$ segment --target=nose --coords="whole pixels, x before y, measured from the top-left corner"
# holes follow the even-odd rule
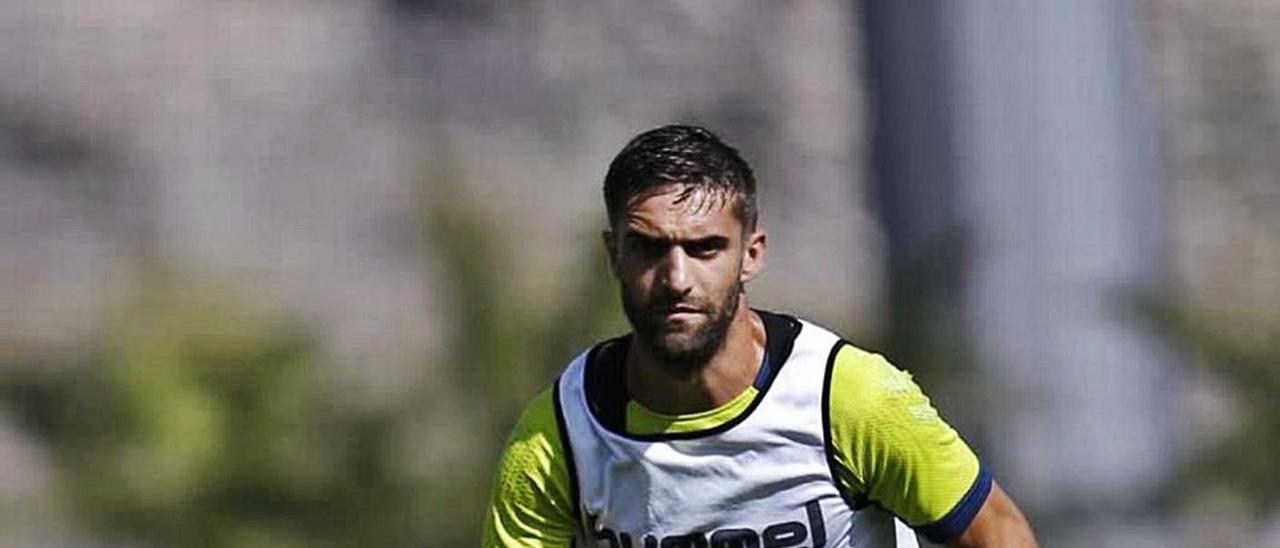
[[[690,258],[679,245],[673,245],[668,250],[659,273],[660,282],[672,293],[676,295],[685,295],[691,288],[691,279],[689,269]]]

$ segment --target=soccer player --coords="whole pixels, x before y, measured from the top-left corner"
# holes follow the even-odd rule
[[[768,237],[757,225],[755,176],[737,151],[703,128],[668,125],[636,136],[611,162],[603,187],[609,226],[603,237],[633,333],[597,344],[571,361],[551,388],[532,399],[514,429],[498,469],[484,531],[484,546],[509,548],[560,547],[656,548],[917,547],[916,532],[935,542],[955,546],[1036,546],[1028,522],[954,430],[944,423],[908,374],[819,326],[793,316],[749,308],[744,286],[763,266]]]

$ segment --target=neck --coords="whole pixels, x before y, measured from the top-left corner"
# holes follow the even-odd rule
[[[747,306],[745,295],[739,301],[722,347],[704,366],[688,377],[678,376],[660,363],[653,352],[637,338],[633,338],[626,357],[626,385],[630,397],[651,410],[665,414],[688,414],[716,408],[734,399],[753,383],[758,373],[765,349],[766,335],[763,320]]]

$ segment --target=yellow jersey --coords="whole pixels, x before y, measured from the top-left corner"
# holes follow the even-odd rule
[[[963,532],[985,500],[992,479],[960,436],[942,419],[909,374],[893,366],[883,357],[839,340],[827,353],[820,394],[827,456],[836,488],[851,507],[874,505],[890,513],[934,542],[946,542]],[[484,527],[483,546],[517,548],[569,547],[589,526],[581,515],[572,452],[554,389],[546,389],[528,404],[513,430],[497,470]],[[727,403],[707,411],[682,415],[664,415],[622,397],[616,415],[622,433],[653,441],[733,428],[767,396],[768,382],[758,382]],[[767,380],[788,358],[777,360],[780,347],[790,354],[790,335],[776,325],[801,323],[793,318],[759,311],[766,323],[769,346],[759,380]],[[769,353],[780,363],[770,367]]]

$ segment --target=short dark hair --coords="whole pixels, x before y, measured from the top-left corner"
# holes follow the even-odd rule
[[[631,140],[612,161],[604,181],[604,195],[609,224],[614,228],[629,206],[657,190],[673,185],[681,187],[677,202],[688,200],[701,191],[709,205],[720,206],[732,201],[733,210],[747,231],[754,229],[757,221],[756,188],[754,174],[737,150],[705,128],[686,125],[668,125],[642,133]]]

